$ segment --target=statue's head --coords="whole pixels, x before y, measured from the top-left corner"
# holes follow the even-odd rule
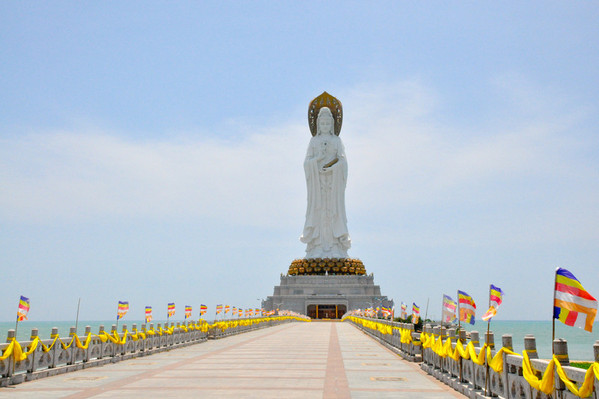
[[[317,119],[317,135],[326,134],[334,134],[334,119],[330,109],[327,107],[322,107],[319,111]]]

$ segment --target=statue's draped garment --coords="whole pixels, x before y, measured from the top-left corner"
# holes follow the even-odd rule
[[[311,138],[304,163],[304,167],[307,184],[307,208],[305,224],[300,240],[307,244],[306,253],[306,258],[347,258],[347,250],[351,245],[351,240],[348,232],[345,205],[345,190],[347,178],[347,163],[343,144],[340,138],[332,134],[324,133]],[[333,165],[323,170],[323,166],[336,159],[339,160]],[[324,153],[324,159],[317,160]]]

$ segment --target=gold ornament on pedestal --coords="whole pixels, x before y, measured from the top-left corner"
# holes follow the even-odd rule
[[[292,261],[288,271],[288,275],[365,275],[366,271],[362,261],[358,259],[342,258],[338,258],[334,259],[296,259]]]

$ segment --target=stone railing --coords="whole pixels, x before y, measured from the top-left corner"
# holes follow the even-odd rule
[[[71,327],[68,339],[58,337],[58,328],[52,328],[51,339],[39,339],[37,329],[32,329],[30,341],[16,342],[14,330],[9,330],[6,343],[0,345],[0,386],[6,386],[45,377],[148,355],[203,342],[209,339],[218,339],[250,331],[273,326],[292,321],[297,318],[273,316],[254,319],[242,319],[210,323],[204,322],[172,323],[163,327],[158,323],[156,327],[152,324],[143,324],[138,332],[136,323],[132,325],[132,330],[128,331],[126,325],[122,325],[122,331],[117,333],[117,326],[113,324],[110,332],[104,331],[104,326],[100,326],[97,334],[91,334],[91,327],[85,327],[85,335],[76,335],[75,327]]]
[[[343,319],[349,321],[368,334],[375,337],[384,343],[395,352],[407,360],[419,362],[422,361],[422,348],[420,340],[420,332],[415,332],[413,323],[399,323],[385,320],[351,316]]]
[[[456,337],[456,330],[438,326],[432,327],[427,325],[422,333],[414,333],[409,324],[357,317],[346,318],[365,332],[376,338],[408,360],[422,361],[421,368],[441,381],[470,398],[497,397],[511,399],[542,399],[554,397],[564,399],[585,397],[594,391],[599,393],[599,340],[593,346],[595,362],[588,371],[580,368],[570,367],[566,340],[555,340],[553,344],[554,360],[538,360],[535,337],[531,335],[524,337],[524,355],[515,354],[512,349],[512,335],[502,335],[502,348],[495,350],[493,333],[485,334],[485,342],[481,345],[478,332],[472,331],[468,340],[464,330],[460,330],[460,336]]]

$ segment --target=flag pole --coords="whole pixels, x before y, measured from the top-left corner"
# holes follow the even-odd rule
[[[485,380],[485,396],[487,396],[488,390],[489,370],[489,365],[487,356],[485,356],[486,369]],[[490,325],[491,319],[490,317],[487,321],[488,325],[487,326],[487,333],[485,337],[485,344],[487,344],[487,342],[490,332]],[[488,305],[490,309],[491,303],[491,285],[489,285],[489,298]]]
[[[556,292],[555,288],[557,283],[557,273],[559,269],[560,268],[556,268],[554,276],[554,280],[553,289],[554,293],[553,297],[552,316],[552,340],[551,344],[552,350],[552,358],[554,354],[553,343],[555,339],[555,309],[554,311],[555,306]]]
[[[444,309],[444,297],[443,295],[442,302],[441,310],[440,323],[441,327],[443,327],[443,319],[444,311],[443,313]]]
[[[428,310],[430,297],[427,298],[427,303],[425,313],[425,317],[423,321],[423,326],[426,321],[428,313]]]
[[[457,292],[457,307],[458,327],[458,337],[457,341],[459,341],[460,340],[461,322],[460,303],[459,290]],[[463,371],[462,358],[460,355],[459,364],[459,378],[460,384],[463,380]]]
[[[77,335],[78,333],[78,322],[80,307],[81,297],[79,297],[77,309],[76,319],[75,332]]]
[[[21,299],[19,299],[19,303],[17,309],[18,309],[17,312],[15,327],[15,341],[17,337],[18,328],[19,316],[19,308],[21,301]]]

